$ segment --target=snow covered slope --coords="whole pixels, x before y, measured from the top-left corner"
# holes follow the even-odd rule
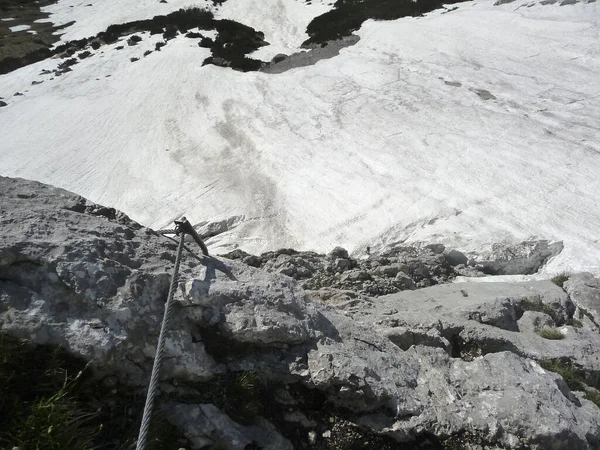
[[[0,77],[0,95],[9,105],[0,109],[0,174],[40,180],[78,192],[97,202],[117,207],[148,226],[162,227],[184,212],[192,222],[230,220],[234,227],[209,241],[214,252],[225,251],[236,245],[252,253],[285,246],[326,251],[339,244],[355,251],[401,241],[427,241],[447,243],[469,251],[500,241],[512,242],[533,237],[564,241],[565,250],[544,269],[549,272],[584,269],[600,274],[600,71],[599,6],[597,2],[565,5],[515,2],[496,6],[488,0],[460,4],[454,9],[386,22],[367,21],[358,33],[362,39],[336,57],[276,75],[255,72],[243,73],[200,63],[210,54],[193,40],[178,36],[160,51],[141,58],[160,36],[143,35],[140,45],[116,50],[123,42],[104,47],[59,78],[39,74],[42,69],[52,69],[60,61],[46,60]],[[298,30],[311,16],[299,14],[295,0],[281,0],[282,29],[274,29],[278,19],[271,3],[248,0],[228,1],[216,15],[254,13],[247,23],[264,32],[266,40],[289,52],[305,38]],[[315,16],[327,5],[312,5]]]

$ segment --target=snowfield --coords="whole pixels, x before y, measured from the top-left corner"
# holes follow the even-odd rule
[[[146,225],[161,229],[183,213],[194,223],[230,219],[230,230],[207,241],[215,254],[238,247],[253,253],[284,247],[327,251],[339,244],[359,254],[369,245],[372,249],[399,242],[440,242],[466,251],[487,248],[492,242],[514,242],[534,238],[564,241],[564,250],[542,270],[547,274],[578,269],[600,274],[600,7],[598,2],[563,5],[516,1],[496,6],[488,0],[460,4],[419,17],[382,22],[367,21],[359,31],[360,41],[333,58],[275,75],[257,72],[244,73],[201,63],[211,52],[180,35],[160,51],[141,57],[160,37],[141,32],[141,45],[130,47],[123,42],[104,47],[59,78],[39,73],[56,67],[58,60],[45,60],[0,77],[0,95],[9,105],[0,109],[0,174],[34,179],[69,189],[100,203],[116,207]],[[275,53],[299,51],[307,22],[327,9],[327,4],[280,1],[229,0],[214,14],[219,18],[229,17],[261,30],[274,46],[261,48],[252,56],[270,59]],[[188,4],[171,0],[167,3],[124,0],[112,0],[110,9],[98,6],[93,15],[79,2],[61,0],[54,6],[57,22],[77,21],[64,30],[63,40],[93,35],[112,23],[163,14]],[[139,5],[139,18],[132,15],[129,3]]]

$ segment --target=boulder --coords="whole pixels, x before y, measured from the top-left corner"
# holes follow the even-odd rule
[[[328,255],[329,258],[334,259],[336,258],[349,259],[349,254],[347,250],[341,247],[335,247]]]
[[[535,240],[533,241],[524,241],[518,244],[513,245],[499,244],[501,243],[493,244],[489,251],[477,255],[471,254],[470,264],[475,266],[479,270],[486,274],[499,275],[531,274],[535,273],[551,258],[559,254],[563,248],[563,242],[552,242],[545,240]]]
[[[552,317],[547,314],[541,312],[533,311],[525,311],[522,316],[518,321],[518,327],[519,331],[524,332],[537,332],[544,327],[553,327],[556,325]]]
[[[572,274],[564,284],[564,288],[569,295],[571,300],[576,308],[575,315],[581,319],[587,319],[593,323],[600,331],[600,280],[589,273]]]
[[[465,265],[468,263],[468,259],[466,255],[463,253],[456,250],[451,250],[445,254],[445,257],[448,263],[453,267],[461,264]]]
[[[133,46],[137,45],[137,43],[142,41],[142,39],[140,36],[136,35],[133,35],[127,39],[127,43],[129,46]]]
[[[282,437],[269,422],[260,419],[257,425],[242,425],[234,421],[212,404],[202,404],[196,405],[192,404],[170,403],[165,406],[165,410],[169,415],[171,422],[185,431],[185,435],[191,444],[193,448],[216,448],[226,450],[243,450],[254,444],[265,450],[292,450],[293,446],[290,441]]]

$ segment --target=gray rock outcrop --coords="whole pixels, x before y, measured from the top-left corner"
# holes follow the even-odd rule
[[[488,275],[500,275],[533,274],[551,258],[562,251],[562,242],[550,242],[545,240],[523,241],[515,245],[493,244],[490,250],[478,254],[471,252],[467,254],[455,249],[449,249],[441,244],[398,246],[374,253],[363,259],[354,259],[345,249],[338,247],[326,255],[308,251],[300,252],[290,249],[282,249],[257,255],[251,255],[240,250],[236,250],[222,256],[230,259],[239,260],[247,264],[267,271],[287,275],[301,282],[302,286],[312,297],[323,299],[336,294],[331,290],[346,291],[353,291],[360,295],[374,297],[450,282],[459,276],[474,277],[482,277]]]
[[[564,288],[569,295],[576,309],[575,314],[579,319],[589,323],[594,326],[600,331],[600,280],[594,277],[589,273],[583,273],[570,276],[564,284]]]
[[[440,265],[450,272],[464,260],[454,252],[449,260],[440,248],[426,250],[432,266],[404,250],[395,252],[415,266],[415,273],[405,272],[392,253],[365,270],[339,250],[328,257],[302,257],[306,265],[293,260],[298,254],[288,250],[258,261],[245,254],[238,261],[185,253],[169,333],[159,401],[170,419],[188,439],[191,448],[337,448],[421,448],[592,449],[600,448],[600,408],[585,397],[598,386],[600,337],[597,327],[596,279],[572,277],[563,290],[550,282],[445,284],[372,298],[363,292],[322,285],[309,296],[297,280],[278,272],[283,269],[317,271],[330,264],[351,283],[367,283],[375,270],[378,277],[395,280],[404,272],[412,283],[419,267],[442,282],[445,273],[431,274]],[[34,182],[0,177],[0,331],[42,344],[58,345],[89,361],[96,377],[117,376],[123,384],[143,386],[147,383],[174,260],[175,243],[114,210],[94,204],[74,194]],[[560,375],[542,368],[557,360],[568,362],[584,373],[580,390],[572,389]],[[543,325],[558,331],[565,338],[551,341],[539,334]],[[252,399],[234,380],[252,375]],[[580,310],[595,319],[573,322]],[[280,269],[269,271],[255,267],[266,265]],[[239,414],[243,405],[248,406],[246,415]]]

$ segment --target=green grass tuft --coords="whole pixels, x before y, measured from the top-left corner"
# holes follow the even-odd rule
[[[586,387],[585,380],[585,375],[582,370],[576,368],[570,363],[561,362],[560,360],[541,360],[539,363],[541,367],[548,371],[554,372],[562,376],[562,377],[570,389],[574,391],[584,391]]]
[[[586,399],[587,399],[595,404],[600,408],[600,391],[596,390],[591,390],[591,389],[587,391],[585,395]]]
[[[8,336],[0,332],[0,449],[17,447],[22,450],[38,449],[51,450],[75,449],[80,450],[133,450],[135,446],[145,400],[145,392],[117,384],[110,388],[89,377],[86,363],[73,357],[60,348],[42,345],[34,345],[27,341]],[[170,424],[158,406],[155,411],[148,443],[148,450],[164,450],[186,446],[175,428]]]
[[[86,367],[84,363],[76,360],[57,349],[43,346],[35,346],[27,342],[0,334],[0,448],[9,447],[56,450],[69,448],[86,449],[98,448],[94,445],[94,439],[99,431],[99,425],[94,423],[95,414],[82,408],[74,397],[74,391],[79,382]]]
[[[231,374],[219,379],[214,379],[204,385],[207,387],[203,391],[206,396],[206,400],[216,405],[228,414],[231,418],[240,423],[245,424],[252,424],[255,418],[261,414],[263,407],[262,403],[259,383],[255,372],[249,371]]]
[[[16,421],[13,431],[10,435],[13,444],[20,448],[42,448],[52,450],[58,450],[68,448],[90,449],[97,448],[94,443],[94,439],[99,430],[92,424],[95,414],[81,410],[75,399],[71,396],[71,390],[76,382],[77,377],[67,381],[59,391],[52,395],[38,399],[32,403],[27,413],[20,416]]]
[[[569,274],[565,273],[561,273],[552,278],[551,281],[555,284],[561,288],[563,288],[564,284],[569,278]]]
[[[526,298],[519,303],[520,310],[525,311],[532,311],[541,312],[546,314],[550,316],[557,325],[561,323],[562,320],[560,316],[557,312],[552,306],[545,304],[540,300],[534,300]]]
[[[565,338],[564,334],[563,334],[558,330],[555,328],[547,326],[543,326],[539,331],[539,335],[544,338],[546,339],[553,340],[560,340]]]
[[[583,323],[579,320],[574,318],[570,318],[565,321],[565,325],[571,326],[575,328],[581,328],[583,327]]]

